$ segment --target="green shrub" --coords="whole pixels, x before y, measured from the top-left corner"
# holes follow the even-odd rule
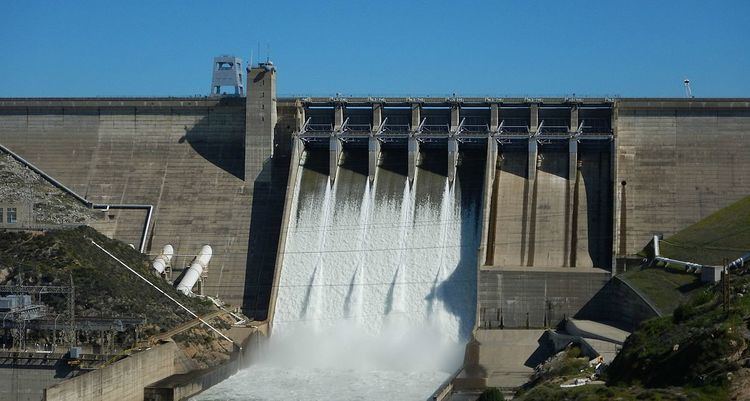
[[[674,310],[673,315],[673,323],[678,324],[687,320],[694,316],[696,313],[696,308],[689,303],[687,304],[681,304]]]
[[[503,401],[505,400],[504,396],[501,391],[497,388],[489,388],[484,391],[480,396],[477,401]]]

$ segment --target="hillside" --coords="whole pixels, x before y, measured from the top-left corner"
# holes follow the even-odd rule
[[[586,376],[591,372],[585,371],[577,374],[567,369],[566,376],[559,375],[545,380],[530,389],[519,394],[519,400],[527,401],[548,400],[707,400],[750,400],[750,351],[747,346],[750,341],[750,331],[747,323],[750,319],[750,276],[734,276],[732,284],[730,303],[725,311],[718,285],[698,291],[687,303],[678,307],[672,316],[653,319],[642,324],[626,341],[622,349],[605,373],[606,384],[590,385],[567,389],[560,388],[559,383],[568,382],[573,378]]]
[[[683,269],[667,267],[648,267],[636,269],[620,274],[619,278],[625,281],[640,292],[662,314],[670,314],[681,304],[689,301],[692,296],[705,287],[698,274],[685,272]]]
[[[52,185],[36,173],[15,160],[9,154],[0,153],[0,202],[19,203],[25,205],[30,205],[33,210],[34,222],[38,224],[50,225],[67,224],[84,224],[101,217],[101,213],[87,208],[80,202]]]
[[[732,260],[750,251],[750,196],[741,200],[714,213],[702,220],[661,241],[660,246],[662,256],[709,265],[723,265],[727,259]],[[619,277],[641,292],[662,314],[671,314],[680,304],[688,302],[693,296],[705,287],[697,274],[685,272],[682,267],[660,266],[632,270],[621,274]],[[644,257],[653,257],[653,248],[650,243],[641,253]]]
[[[662,255],[672,258],[710,265],[723,265],[725,259],[734,259],[750,251],[750,195],[712,214],[698,222],[661,241],[660,246]]]
[[[178,292],[164,280],[151,272],[147,258],[124,243],[107,238],[92,228],[82,226],[72,229],[63,229],[46,232],[0,232],[0,284],[45,285],[69,285],[71,278],[75,287],[76,315],[83,317],[141,317],[147,320],[147,335],[170,329],[180,323],[193,319],[187,313],[109,257],[90,242],[94,240],[160,288],[185,304],[197,313],[206,313],[213,308],[209,302],[187,297]],[[57,313],[62,312],[63,304],[61,299],[51,305]]]

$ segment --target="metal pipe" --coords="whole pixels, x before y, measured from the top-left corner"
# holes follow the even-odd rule
[[[700,269],[704,267],[704,265],[691,262],[682,261],[661,256],[660,255],[659,235],[653,235],[653,243],[655,259],[657,261],[685,266],[687,268]],[[750,261],[750,252],[749,252],[734,260],[725,266],[726,270],[742,268],[741,267]]]
[[[655,257],[659,257],[660,255],[659,237],[658,235],[654,235],[653,237],[653,241],[654,253]]]
[[[733,261],[726,266],[726,270],[732,269],[736,269],[740,268],[744,265],[750,261],[750,253],[748,253],[744,255]]]
[[[140,253],[145,253],[146,240],[153,213],[153,205],[145,204],[96,204],[88,200],[74,191],[39,168],[29,161],[9,149],[0,143],[0,149],[41,176],[53,185],[58,188],[74,197],[88,208],[102,210],[116,209],[131,210],[147,210],[147,215],[139,248]]]
[[[177,287],[177,290],[186,295],[192,295],[192,288],[199,279],[203,271],[207,266],[212,256],[212,248],[208,245],[204,245],[199,253],[192,262],[190,267],[187,271]]]
[[[162,274],[170,263],[172,258],[174,254],[174,250],[171,245],[167,244],[163,248],[161,253],[153,260],[152,267],[160,274]]]
[[[686,267],[684,268],[700,269],[704,267],[704,265],[699,264],[690,262],[682,261],[674,259],[658,256],[659,257],[655,257],[655,260],[667,263],[680,265]]]

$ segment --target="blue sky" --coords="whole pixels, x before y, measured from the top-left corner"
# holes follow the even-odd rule
[[[265,57],[270,46],[270,56],[278,68],[278,92],[287,95],[436,95],[555,96],[562,95],[683,97],[682,79],[690,77],[695,96],[718,97],[750,97],[750,1],[390,1],[152,1],[5,1],[0,2],[0,96],[148,96],[208,94],[212,56],[231,53],[247,60],[253,52],[254,61]]]

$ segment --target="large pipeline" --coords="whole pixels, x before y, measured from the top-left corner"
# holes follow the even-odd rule
[[[692,270],[697,272],[705,266],[703,265],[691,262],[682,261],[670,258],[664,257],[660,255],[659,236],[654,234],[653,238],[654,256],[654,260],[656,261],[683,266],[688,271]]]
[[[706,266],[700,264],[672,259],[661,256],[660,251],[659,236],[655,235],[653,236],[654,260],[663,262],[680,265],[688,269],[700,269]],[[746,263],[750,262],[750,252],[749,252],[732,261],[724,267],[725,271],[742,268]]]
[[[729,263],[726,267],[727,270],[734,269],[738,269],[740,268],[747,263],[750,262],[750,252]]]
[[[167,244],[163,248],[161,253],[154,259],[152,263],[152,267],[160,274],[164,273],[165,270],[168,264],[169,265],[174,254],[174,250],[171,245]]]
[[[203,271],[207,266],[212,256],[212,248],[208,245],[204,245],[199,253],[193,261],[176,289],[186,295],[191,295],[192,288],[199,279]]]

